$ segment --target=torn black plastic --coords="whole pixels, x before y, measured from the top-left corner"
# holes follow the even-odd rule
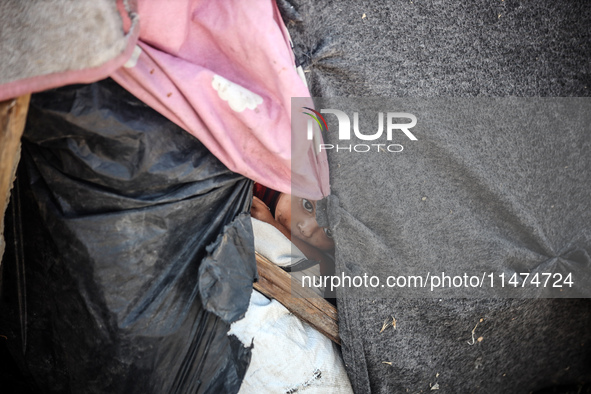
[[[135,393],[237,392],[250,358],[250,350],[228,335],[229,323],[244,315],[256,274],[253,234],[247,220],[252,197],[252,182],[228,170],[200,142],[141,102],[109,79],[90,85],[69,86],[33,96],[24,138],[23,158],[18,176],[24,214],[7,218],[11,222],[22,222],[22,233],[6,235],[13,245],[21,243],[24,251],[28,316],[26,323],[27,352],[22,352],[22,321],[14,294],[14,250],[7,250],[2,266],[4,271],[2,297],[3,333],[7,333],[9,349],[19,365],[34,379],[40,392]],[[200,267],[204,263],[223,272],[213,283]],[[202,283],[214,284],[206,289],[199,289]]]

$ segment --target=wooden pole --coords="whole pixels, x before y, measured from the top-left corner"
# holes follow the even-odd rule
[[[296,316],[309,324],[334,342],[340,345],[340,338],[338,332],[338,324],[337,311],[335,307],[323,298],[320,297],[309,289],[301,287],[297,283],[292,281],[292,277],[282,269],[261,255],[257,253],[256,257],[259,276],[259,281],[254,284],[255,289],[268,297],[276,300],[282,304]]]
[[[20,140],[23,133],[30,100],[30,94],[13,99],[0,102],[0,265],[5,248],[4,233],[4,216],[10,197],[10,193],[16,174],[16,170],[20,157]]]

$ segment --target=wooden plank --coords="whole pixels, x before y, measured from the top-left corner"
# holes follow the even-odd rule
[[[13,99],[0,102],[0,265],[5,247],[4,235],[4,216],[9,201],[11,189],[15,178],[16,170],[20,157],[20,140],[24,129],[30,98],[30,94]]]
[[[292,276],[263,256],[257,253],[256,257],[259,276],[259,281],[254,284],[255,289],[268,297],[276,300],[282,304],[296,316],[310,325],[336,343],[340,345],[340,338],[338,332],[338,320],[336,308],[326,300],[320,297],[310,289],[301,287],[297,282],[292,281]]]

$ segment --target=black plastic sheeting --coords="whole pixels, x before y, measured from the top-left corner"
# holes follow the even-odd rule
[[[13,357],[28,377],[34,379],[33,391],[75,393],[148,393],[237,392],[250,359],[250,351],[235,338],[226,336],[230,323],[244,316],[257,272],[249,211],[252,197],[252,181],[228,170],[196,139],[132,96],[110,79],[88,85],[71,86],[33,95],[24,137],[23,157],[7,221],[7,241],[11,246],[3,258],[2,329]]]

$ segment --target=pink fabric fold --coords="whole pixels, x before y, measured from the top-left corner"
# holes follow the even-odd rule
[[[291,139],[291,97],[309,97],[309,91],[296,71],[288,34],[273,0],[244,1],[160,0],[140,0],[137,5],[141,26],[138,47],[131,60],[111,75],[123,87],[197,138],[230,169],[276,190],[316,200],[329,194],[328,166],[325,152],[316,155],[311,142],[304,138]],[[305,135],[306,124],[302,122],[301,126],[301,135]]]

